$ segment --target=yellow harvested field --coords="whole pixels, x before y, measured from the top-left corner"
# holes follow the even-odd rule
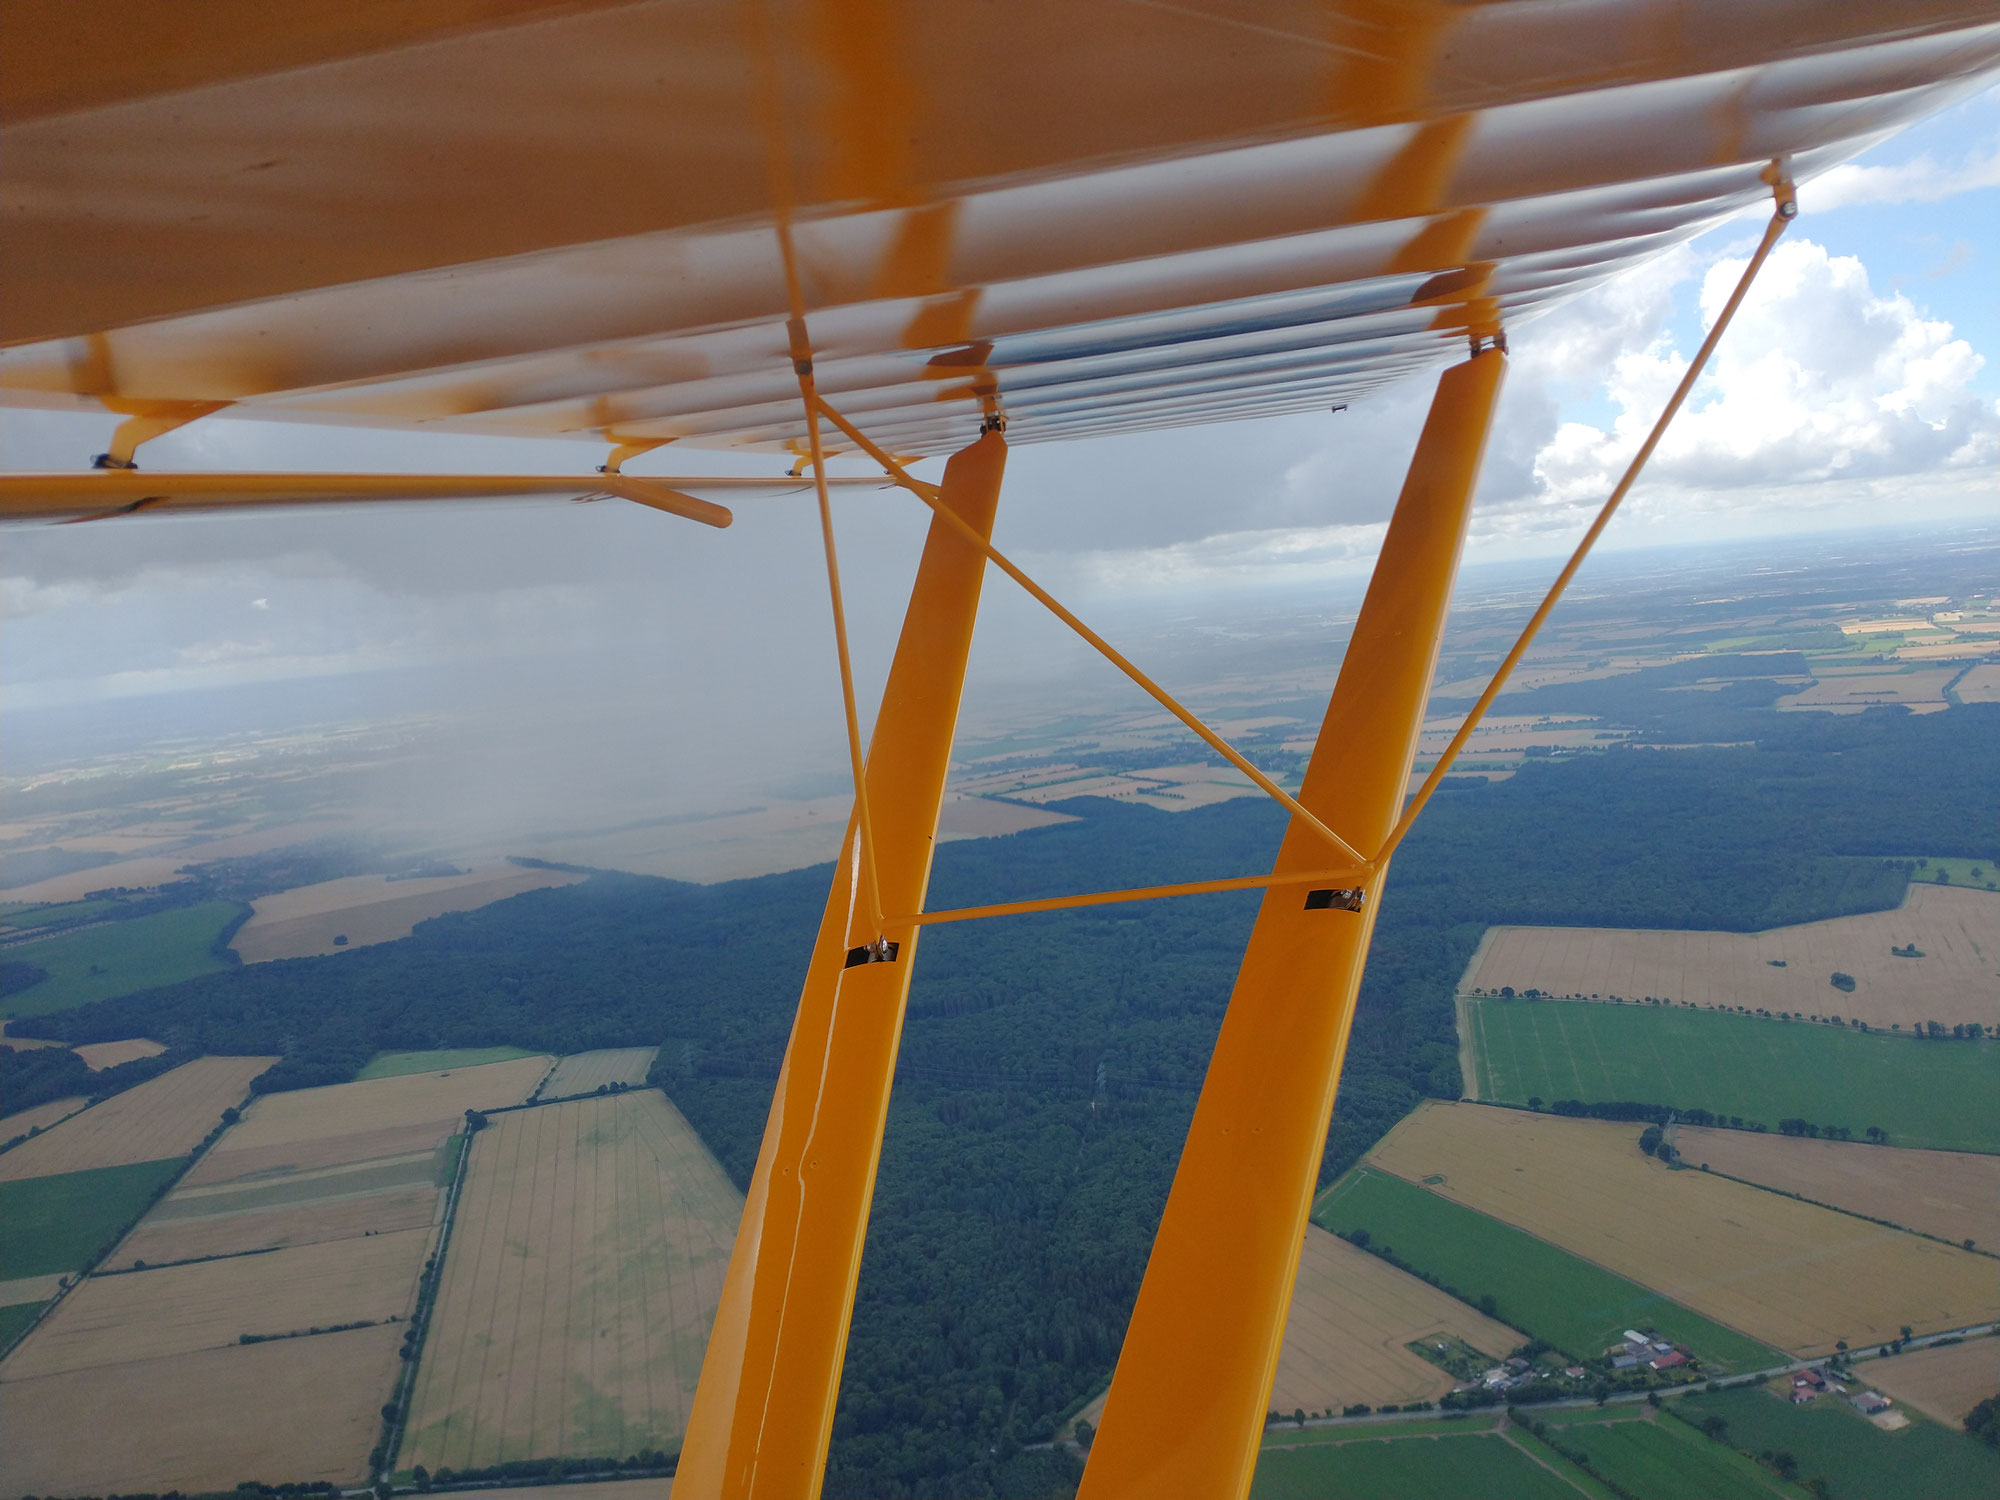
[[[45,1130],[87,1106],[90,1101],[84,1097],[79,1096],[50,1101],[25,1109],[0,1120],[0,1140],[11,1140],[35,1130]]]
[[[182,1180],[183,1190],[216,1183],[265,1181],[274,1176],[369,1161],[434,1149],[445,1136],[463,1127],[462,1114],[446,1120],[433,1120],[383,1129],[331,1132],[323,1138],[240,1148],[232,1144],[241,1133],[241,1127],[222,1138]]]
[[[948,797],[941,808],[938,835],[940,841],[1010,835],[1027,829],[1054,825],[1075,820],[1071,815],[976,796],[954,795]]]
[[[173,1158],[187,1153],[217,1125],[224,1110],[241,1104],[252,1080],[278,1060],[272,1057],[214,1057],[194,1060],[98,1104],[0,1157],[0,1182]]]
[[[686,1122],[661,1094],[651,1090],[512,1112],[477,1134],[413,1399],[402,1464],[463,1468],[527,1458],[622,1455],[648,1448],[675,1449],[684,1429],[743,1201]]]
[[[162,1054],[167,1050],[163,1044],[149,1039],[137,1038],[116,1041],[79,1045],[73,1049],[91,1070],[100,1071],[127,1062]]]
[[[1949,1346],[1911,1351],[1856,1367],[1868,1385],[1955,1429],[1974,1406],[2000,1392],[2000,1338],[1988,1336]]]
[[[408,1317],[432,1234],[427,1228],[145,1271],[88,1277],[0,1366],[0,1379],[12,1381],[238,1345],[240,1334],[271,1335],[363,1321],[383,1323]]]
[[[561,1059],[542,1087],[540,1097],[555,1099],[588,1092],[617,1082],[636,1087],[643,1086],[658,1047],[620,1049],[604,1049],[570,1055]]]
[[[1802,1356],[1832,1353],[1837,1339],[1858,1345],[1894,1338],[1903,1323],[1926,1333],[2000,1318],[2000,1280],[1986,1257],[1696,1170],[1673,1170],[1636,1150],[1639,1126],[1570,1119],[1478,1105],[1426,1102],[1369,1153],[1371,1162],[1437,1194],[1510,1223],[1769,1344]]]
[[[1527,1340],[1526,1336],[1481,1314],[1434,1287],[1314,1225],[1309,1225],[1269,1406],[1281,1412],[1333,1410],[1363,1402],[1376,1406],[1438,1399],[1456,1383],[1451,1373],[1411,1352],[1406,1345],[1423,1338],[1458,1338],[1498,1361]]]
[[[1867,672],[1851,674],[1824,674],[1802,692],[1778,700],[1779,710],[1796,709],[1855,712],[1876,704],[1943,705],[1943,690],[1956,674],[1956,668],[1943,667],[1894,672]]]
[[[366,1456],[380,1432],[379,1407],[394,1386],[401,1324],[338,1334],[193,1353],[0,1383],[0,1493],[53,1495],[227,1491],[246,1479],[354,1484],[366,1478]]]
[[[282,1208],[241,1210],[181,1218],[149,1217],[119,1247],[117,1262],[122,1268],[140,1260],[152,1266],[200,1257],[228,1255],[365,1236],[379,1236],[432,1225],[438,1217],[440,1193],[426,1184]],[[182,1201],[176,1193],[162,1207]]]
[[[238,932],[231,945],[245,963],[324,954],[408,937],[416,923],[451,912],[470,910],[532,890],[575,883],[587,877],[574,872],[501,866],[445,877],[393,881],[378,875],[349,877],[285,891],[253,902],[253,915]],[[335,945],[335,936],[346,936],[346,944]]]
[[[1905,1149],[1730,1130],[1678,1126],[1674,1142],[1688,1162],[1824,1204],[1956,1242],[1972,1239],[1980,1249],[2000,1251],[2000,1157],[1975,1153]]]
[[[2000,664],[1986,663],[1972,668],[1958,681],[1954,689],[1956,696],[1964,703],[2000,701]]]
[[[1537,988],[1560,999],[1619,996],[1629,1001],[1651,996],[1703,1006],[1732,1006],[1865,1022],[1881,1029],[1930,1021],[2000,1025],[2000,894],[1950,886],[1911,884],[1903,905],[1893,911],[1852,916],[1753,933],[1585,928],[1495,927],[1463,983],[1485,991]],[[1829,981],[1836,971],[1857,981],[1851,994],[1834,988]],[[1890,949],[1913,944],[1922,957],[1897,957]]]
[[[332,1136],[418,1126],[449,1125],[436,1139],[460,1127],[466,1110],[498,1108],[523,1102],[548,1070],[551,1058],[533,1057],[428,1073],[412,1074],[261,1096],[215,1149],[216,1156],[271,1146],[310,1148]]]

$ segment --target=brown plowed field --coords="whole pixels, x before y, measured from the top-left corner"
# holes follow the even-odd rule
[[[1882,1029],[1928,1021],[2000,1025],[2000,893],[1913,883],[1903,906],[1894,911],[1839,918],[1751,934],[1594,928],[1503,927],[1496,929],[1464,984],[1486,990],[1537,988],[1557,998],[1620,997],[1629,1001],[1651,996],[1682,1002],[1865,1021]],[[1835,971],[1856,979],[1854,992],[1836,990],[1829,981]],[[1890,951],[1914,943],[1923,956],[1904,958]]]
[[[14,1381],[236,1345],[241,1334],[269,1335],[366,1320],[378,1322],[407,1317],[432,1233],[426,1228],[134,1273],[92,1277],[76,1290],[6,1359],[3,1378]]]
[[[102,1102],[0,1157],[0,1182],[172,1158],[189,1152],[220,1120],[223,1110],[241,1104],[251,1080],[278,1060],[271,1057],[200,1058]]]
[[[507,866],[436,878],[390,881],[379,875],[349,877],[283,892],[256,900],[250,917],[231,944],[244,963],[331,953],[406,937],[417,923],[451,912],[470,910],[535,889],[571,884],[587,878],[578,873]],[[335,945],[335,936],[346,936],[346,944]]]
[[[1970,1237],[1982,1250],[2000,1250],[2000,1157],[1971,1153],[1904,1149],[1729,1130],[1681,1127],[1676,1130],[1676,1145],[1688,1163],[1708,1163],[1713,1170],[1872,1218],[1881,1219],[1958,1243]]]
[[[433,1124],[443,1126],[436,1140],[461,1128],[465,1110],[498,1108],[523,1102],[549,1067],[549,1058],[536,1057],[428,1073],[406,1075],[261,1096],[217,1148],[218,1155],[268,1147],[320,1143],[333,1136]]]
[[[1370,1161],[1416,1184],[1532,1233],[1758,1339],[1799,1355],[1830,1353],[1838,1339],[1857,1345],[1893,1338],[1903,1323],[1923,1333],[2000,1318],[2000,1283],[1990,1259],[1696,1170],[1674,1171],[1636,1149],[1640,1126],[1568,1119],[1476,1105],[1426,1102],[1372,1151]]]
[[[1950,1346],[1912,1351],[1856,1367],[1867,1383],[1948,1426],[1957,1427],[1974,1406],[2000,1392],[2000,1339],[1989,1336]]]
[[[394,1387],[401,1324],[331,1335],[221,1349],[0,1383],[0,1493],[52,1495],[230,1491],[242,1480],[357,1482],[365,1478],[366,1456],[380,1432],[379,1407]]]
[[[589,1092],[601,1086],[620,1082],[630,1086],[643,1086],[658,1048],[608,1049],[581,1053],[562,1058],[542,1087],[541,1098],[559,1098]]]
[[[415,1390],[403,1464],[463,1468],[533,1457],[621,1455],[648,1448],[675,1449],[684,1427],[743,1202],[678,1112],[656,1091],[644,1091],[500,1115],[471,1142],[472,1157]]]
[[[1527,1340],[1525,1336],[1317,1226],[1309,1224],[1270,1404],[1275,1411],[1332,1410],[1362,1402],[1377,1406],[1437,1399],[1457,1383],[1451,1374],[1408,1350],[1409,1342],[1430,1336],[1457,1337],[1498,1361]]]
[[[163,1044],[143,1037],[116,1041],[79,1045],[73,1049],[91,1070],[99,1071],[127,1062],[158,1055],[167,1050]]]
[[[222,1213],[212,1217],[147,1220],[120,1246],[116,1262],[123,1267],[141,1260],[151,1265],[206,1256],[227,1255],[365,1236],[380,1236],[431,1225],[437,1217],[438,1191],[428,1185],[297,1207]]]

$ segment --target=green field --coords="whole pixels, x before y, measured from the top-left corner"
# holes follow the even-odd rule
[[[453,1069],[511,1060],[539,1055],[528,1050],[509,1046],[496,1047],[378,1053],[357,1073],[355,1081],[362,1081]]]
[[[1267,1428],[1263,1441],[1265,1447],[1294,1447],[1368,1440],[1437,1435],[1464,1435],[1490,1431],[1500,1419],[1498,1411],[1479,1411],[1452,1417],[1426,1418],[1400,1422],[1343,1423],[1339,1425],[1301,1428],[1288,1421]]]
[[[20,932],[57,922],[92,918],[112,909],[117,903],[109,899],[61,903],[37,903],[15,902],[0,903],[0,928],[12,932]]]
[[[1339,1234],[1366,1228],[1375,1248],[1393,1248],[1397,1259],[1427,1273],[1468,1301],[1492,1295],[1501,1320],[1578,1358],[1593,1357],[1628,1327],[1650,1327],[1691,1349],[1711,1371],[1741,1371],[1779,1366],[1786,1356],[1645,1288],[1512,1227],[1383,1172],[1361,1166],[1337,1184],[1315,1208],[1314,1221]]]
[[[165,1160],[0,1183],[0,1280],[84,1270],[152,1203],[155,1192],[181,1170],[183,1158]]]
[[[1824,1476],[1833,1500],[1989,1500],[2000,1492],[2000,1456],[1967,1434],[1945,1430],[1904,1409],[1913,1424],[1897,1432],[1883,1432],[1843,1401],[1826,1397],[1800,1408],[1768,1389],[1750,1388],[1680,1397],[1672,1405],[1696,1424],[1713,1414],[1729,1423],[1721,1441],[1748,1453],[1789,1452],[1798,1460],[1801,1479]]]
[[[20,1332],[33,1322],[47,1303],[40,1301],[0,1306],[0,1350],[5,1350]]]
[[[2000,890],[2000,862],[1993,859],[1970,859],[1950,857],[1927,857],[1910,876],[1911,881],[1953,885],[1989,890]]]
[[[0,1018],[28,1017],[52,1013],[225,969],[230,964],[212,951],[216,940],[243,909],[235,902],[211,901],[123,921],[113,921],[9,948],[6,957],[46,969],[50,977],[0,1004]]]
[[[1761,1121],[1773,1129],[1788,1116],[1848,1128],[1858,1140],[1871,1125],[1884,1128],[1895,1146],[2000,1152],[2000,1042],[1935,1042],[1690,1009],[1598,1003],[1472,1000],[1465,1003],[1478,1060],[1480,1097],[1508,1103],[1578,1099],[1586,1102],[1637,1101]]]
[[[1709,1441],[1694,1430],[1670,1419],[1643,1421],[1643,1409],[1626,1408],[1627,1420],[1551,1424],[1550,1436],[1565,1449],[1584,1452],[1596,1474],[1647,1500],[1772,1500],[1776,1495],[1794,1496],[1797,1491],[1744,1455]]]
[[[1475,1434],[1357,1442],[1290,1449],[1266,1447],[1259,1458],[1250,1492],[1260,1500],[1453,1500],[1574,1500],[1599,1491],[1571,1484],[1497,1434]],[[1547,1460],[1566,1468],[1554,1454]]]

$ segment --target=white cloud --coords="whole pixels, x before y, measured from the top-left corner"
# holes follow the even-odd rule
[[[1972,152],[1957,163],[1941,163],[1927,152],[1894,165],[1841,164],[1799,187],[1801,208],[1811,212],[1826,212],[1851,206],[1938,202],[1965,192],[2000,186],[2000,151]]]

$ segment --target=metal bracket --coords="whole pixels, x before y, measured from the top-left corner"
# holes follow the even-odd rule
[[[1364,909],[1366,896],[1364,887],[1320,889],[1309,891],[1305,897],[1304,910],[1322,910],[1331,909],[1358,912]]]
[[[851,968],[873,963],[886,963],[896,961],[900,945],[886,938],[878,938],[875,942],[849,949],[843,968]]]

